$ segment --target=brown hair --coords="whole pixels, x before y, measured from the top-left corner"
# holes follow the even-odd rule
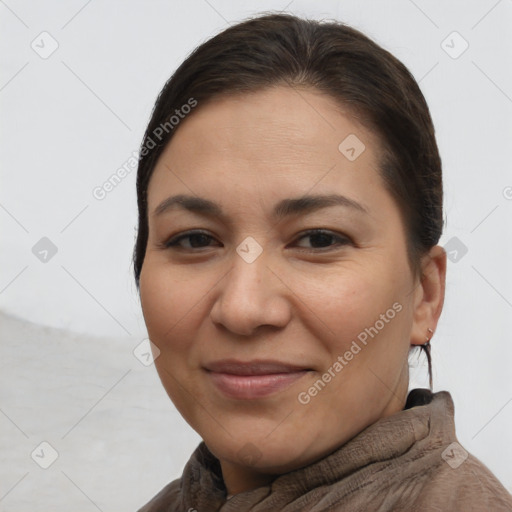
[[[379,137],[382,147],[380,171],[386,187],[399,207],[407,234],[407,249],[410,266],[415,278],[421,274],[421,257],[439,241],[443,226],[443,209],[442,168],[429,109],[418,85],[408,69],[390,53],[357,30],[337,21],[306,20],[287,14],[264,14],[232,26],[197,47],[178,68],[160,92],[142,142],[137,176],[138,230],[133,257],[135,280],[138,288],[148,237],[147,189],[152,173],[159,156],[179,126],[179,117],[191,110],[187,105],[201,105],[221,95],[254,92],[271,86],[284,85],[316,88],[359,115],[364,125]]]

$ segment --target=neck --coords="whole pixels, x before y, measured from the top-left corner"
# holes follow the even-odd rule
[[[246,467],[231,463],[227,461],[220,461],[224,483],[227,490],[228,495],[232,495],[251,490],[269,484],[275,477],[275,475],[269,475],[258,472]]]

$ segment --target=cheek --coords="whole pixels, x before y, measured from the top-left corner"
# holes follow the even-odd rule
[[[207,312],[209,298],[214,291],[218,279],[218,273],[206,270],[202,271],[196,270],[192,273],[160,260],[160,256],[156,255],[146,259],[141,272],[140,283],[140,299],[146,325],[150,339],[164,352],[172,351],[173,357],[180,353],[184,353],[192,349],[194,340]]]
[[[194,294],[195,286],[188,286],[176,271],[171,274],[166,266],[154,262],[148,257],[143,266],[140,279],[140,299],[146,325],[150,339],[162,350],[174,341],[180,339],[173,334],[177,329],[183,326],[182,320],[186,317],[188,311],[193,310],[193,305],[199,301],[199,297]]]
[[[350,361],[350,368],[359,368],[377,359],[385,365],[394,365],[391,355],[399,353],[401,359],[408,328],[410,312],[404,291],[406,284],[401,277],[387,269],[376,266],[362,270],[356,266],[350,271],[348,267],[329,276],[327,280],[318,280],[311,276],[303,282],[301,294],[306,305],[320,320],[316,338],[322,341],[325,351],[329,354],[328,361],[335,362],[339,355]]]
[[[195,373],[193,365],[190,361],[193,350],[193,341],[200,321],[198,317],[202,303],[208,291],[199,278],[193,282],[175,269],[171,272],[170,265],[153,261],[150,256],[145,262],[140,277],[140,299],[149,338],[159,349],[160,353],[154,364],[167,394],[188,423],[194,424],[193,408],[190,403],[190,396],[186,390],[195,388],[193,381]]]
[[[393,291],[393,285],[390,285],[390,279],[378,271],[372,272],[372,269],[350,268],[348,266],[338,271],[334,270],[321,278],[311,275],[306,278],[301,285],[301,293],[304,303],[321,318],[332,333],[336,335],[349,332],[366,327],[369,322],[374,323],[380,313],[384,313],[393,303],[396,298]],[[378,279],[374,274],[378,274]]]

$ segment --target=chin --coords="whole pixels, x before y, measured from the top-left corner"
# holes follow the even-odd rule
[[[315,443],[314,439],[309,440],[301,438],[298,434],[298,427],[294,427],[291,431],[283,431],[280,436],[270,434],[272,429],[268,430],[266,436],[253,436],[249,435],[233,437],[229,437],[224,434],[221,439],[210,434],[202,437],[211,452],[220,460],[228,461],[232,464],[242,466],[258,472],[269,474],[281,474],[296,469],[321,456],[316,457],[310,453],[312,445]]]

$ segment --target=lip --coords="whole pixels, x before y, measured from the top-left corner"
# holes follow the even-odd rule
[[[256,399],[265,397],[284,390],[308,373],[311,369],[278,361],[266,360],[256,360],[245,362],[234,360],[220,360],[205,365],[205,369],[216,388],[228,397],[238,399]]]

